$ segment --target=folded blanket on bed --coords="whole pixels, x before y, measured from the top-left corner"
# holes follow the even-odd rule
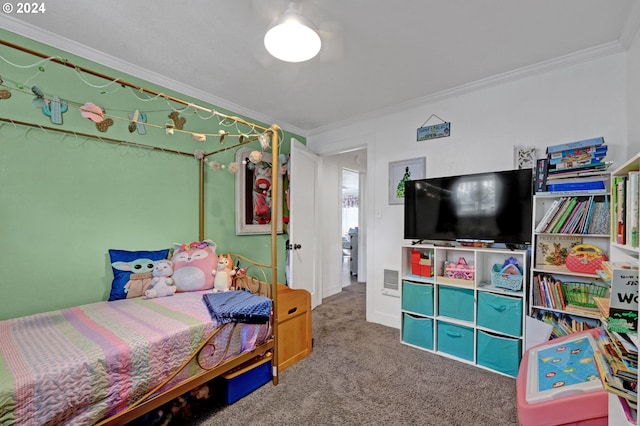
[[[216,293],[208,293],[203,295],[203,300],[210,312],[213,319],[220,323],[237,322],[256,324],[269,322],[272,306],[272,299],[254,294],[248,291],[240,290],[226,292]]]

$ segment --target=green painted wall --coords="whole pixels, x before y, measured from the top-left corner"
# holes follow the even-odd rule
[[[154,250],[198,239],[198,161],[192,156],[183,156],[134,147],[110,144],[106,142],[0,122],[0,287],[3,296],[0,300],[0,319],[8,318],[108,299],[112,275],[107,249]],[[164,129],[148,128],[145,136],[128,132],[126,116],[136,109],[147,112],[149,123],[164,124],[172,107],[162,98],[143,103],[138,97],[149,97],[116,84],[103,88],[94,88],[84,82],[73,69],[49,62],[41,63],[41,68],[18,68],[0,59],[0,75],[12,90],[12,98],[0,100],[0,117],[68,130],[192,153],[198,148],[210,152],[220,147],[219,140],[209,138],[204,144],[193,141],[190,134],[166,135]],[[268,263],[270,258],[270,235],[236,236],[235,231],[235,176],[225,170],[215,171],[205,168],[205,237],[218,243],[218,253],[235,252]],[[62,125],[51,124],[50,118],[32,105],[31,85],[36,85],[48,96],[56,95],[73,103],[93,102],[106,108],[108,114],[120,117],[106,133],[98,133],[94,123],[80,116],[78,109],[69,107]],[[0,29],[0,38],[54,56],[61,56],[75,64],[231,115],[236,114],[24,38]],[[192,113],[184,112],[189,132],[214,133],[221,128],[218,119],[203,120]],[[14,64],[23,66],[39,62],[37,57],[0,45],[0,56]],[[285,235],[278,237],[278,281],[284,281]],[[212,157],[223,165],[234,161],[235,148]],[[285,131],[281,151],[288,154],[290,138],[305,139]],[[86,75],[82,78],[95,86],[107,84],[105,80]],[[228,145],[234,145],[236,139],[224,139]],[[238,132],[233,128],[226,128],[232,133]]]

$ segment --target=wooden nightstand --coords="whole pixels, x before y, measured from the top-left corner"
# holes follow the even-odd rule
[[[312,350],[311,297],[308,291],[301,289],[292,289],[282,284],[278,284],[278,368],[280,372],[304,358],[310,354]]]

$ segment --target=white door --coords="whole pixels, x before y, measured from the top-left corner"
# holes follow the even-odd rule
[[[312,309],[321,303],[321,292],[319,288],[318,269],[318,252],[316,207],[316,190],[317,186],[319,157],[300,142],[292,138],[291,143],[290,172],[291,178],[289,190],[290,202],[289,245],[288,249],[290,288],[305,289],[310,292],[311,296]]]

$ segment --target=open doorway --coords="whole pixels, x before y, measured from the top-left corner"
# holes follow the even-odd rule
[[[357,281],[359,254],[359,246],[358,241],[360,209],[360,186],[359,184],[360,176],[359,172],[345,168],[342,168],[342,217],[341,221],[342,231],[342,287],[346,287]]]

